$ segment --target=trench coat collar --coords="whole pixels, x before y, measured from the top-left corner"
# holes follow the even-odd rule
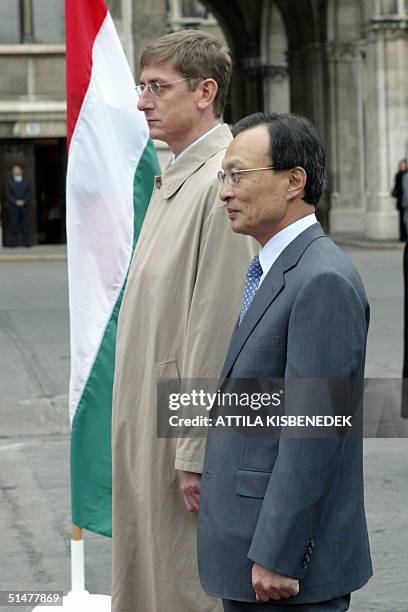
[[[252,331],[264,313],[270,305],[277,297],[283,289],[285,284],[285,273],[292,268],[296,266],[307,247],[315,240],[326,235],[318,221],[305,230],[292,241],[280,255],[272,266],[254,297],[240,325],[236,324],[234,331],[232,335],[226,359],[223,367],[220,379],[220,386],[229,374],[234,363]]]
[[[220,151],[226,149],[232,140],[232,134],[227,124],[223,124],[206,137],[195,144],[178,160],[172,165],[165,170],[161,178],[160,187],[161,194],[164,199],[171,198],[180,188],[184,182],[210,158]]]

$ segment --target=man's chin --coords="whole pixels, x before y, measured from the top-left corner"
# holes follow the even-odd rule
[[[244,235],[248,234],[248,230],[247,232],[246,229],[237,219],[233,219],[232,221],[231,219],[231,228],[234,233],[240,234],[244,234]]]
[[[164,135],[162,131],[155,123],[151,123],[150,125],[148,122],[149,134],[152,139],[161,140],[163,140]]]

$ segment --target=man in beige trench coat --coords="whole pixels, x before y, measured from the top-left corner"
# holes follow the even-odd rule
[[[228,127],[220,123],[231,75],[231,59],[219,41],[202,31],[183,31],[163,37],[146,49],[142,56],[138,107],[145,112],[151,136],[169,143],[174,159],[161,178],[156,177],[154,190],[134,255],[119,318],[112,423],[113,481],[113,555],[112,612],[217,612],[221,605],[201,590],[196,565],[196,515],[199,505],[200,478],[205,442],[197,439],[158,439],[156,433],[156,383],[163,378],[217,378],[226,353],[228,341],[240,307],[245,272],[253,255],[251,239],[231,233],[225,207],[219,199],[217,177],[225,151],[232,138]]]

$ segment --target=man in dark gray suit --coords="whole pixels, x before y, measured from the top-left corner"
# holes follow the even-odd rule
[[[324,233],[314,214],[324,185],[325,153],[318,134],[307,120],[298,116],[258,113],[241,120],[233,131],[235,137],[227,151],[219,177],[222,183],[221,198],[226,204],[233,231],[253,236],[262,246],[247,272],[241,313],[232,337],[219,384],[226,385],[226,379],[283,378],[288,389],[291,381],[334,380],[363,382],[369,307],[360,277],[349,259]],[[226,611],[281,611],[286,609],[313,612],[346,611],[349,607],[350,593],[364,585],[372,574],[364,504],[362,446],[362,437],[322,437],[270,436],[256,437],[223,431],[213,427],[209,432],[201,489],[198,536],[198,557],[201,582],[207,593],[222,599]],[[300,406],[310,407],[316,389],[305,384]]]

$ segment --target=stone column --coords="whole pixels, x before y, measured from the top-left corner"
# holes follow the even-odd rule
[[[330,230],[334,233],[364,233],[364,224],[366,204],[365,195],[364,127],[362,86],[361,77],[363,73],[363,56],[358,41],[352,42],[334,42],[328,44],[328,64],[330,103],[330,132],[328,149],[330,202]]]
[[[168,18],[166,2],[163,0],[150,0],[147,4],[145,0],[133,0],[133,8],[132,25],[134,56],[135,76],[137,81],[139,74],[139,62],[141,54],[144,48],[153,41],[168,32]]]
[[[315,126],[325,143],[329,143],[328,126],[328,115],[327,90],[325,86],[325,74],[326,52],[324,45],[314,42],[295,50],[289,50],[288,57],[289,61],[290,89],[291,111],[307,117]],[[318,217],[326,229],[328,228],[329,195],[327,191],[323,194],[317,210]]]
[[[290,111],[289,74],[287,58],[288,52],[288,41],[285,26],[280,12],[275,2],[264,2],[262,14],[260,44],[262,68],[263,73],[264,107],[266,111],[285,113]]]
[[[404,156],[408,131],[408,58],[407,18],[401,15],[385,16],[378,15],[372,18],[366,28],[367,46],[367,147],[366,151],[367,161],[367,194],[366,237],[374,239],[396,239],[398,235],[398,217],[395,207],[395,201],[390,194],[398,159]]]
[[[133,19],[133,0],[121,0],[121,35],[122,43],[132,72],[134,75],[135,65],[134,46],[132,29]]]
[[[269,65],[271,64],[263,66],[264,76],[264,109],[267,111],[282,113],[286,113],[290,111],[289,102],[289,75],[287,67],[280,65]]]
[[[197,6],[196,5],[196,1],[194,0],[181,0],[182,5],[184,10],[184,14],[187,16],[194,16],[196,13]]]
[[[249,41],[247,45],[237,50],[233,50],[234,70],[231,85],[231,98],[233,101],[231,121],[234,123],[244,116],[258,111],[263,108],[263,69],[257,43]]]
[[[289,50],[288,56],[289,62],[290,86],[291,111],[304,115],[309,118],[319,131],[324,138],[327,130],[327,110],[326,100],[327,94],[324,81],[326,55],[324,46],[319,43],[311,43],[296,50]]]

